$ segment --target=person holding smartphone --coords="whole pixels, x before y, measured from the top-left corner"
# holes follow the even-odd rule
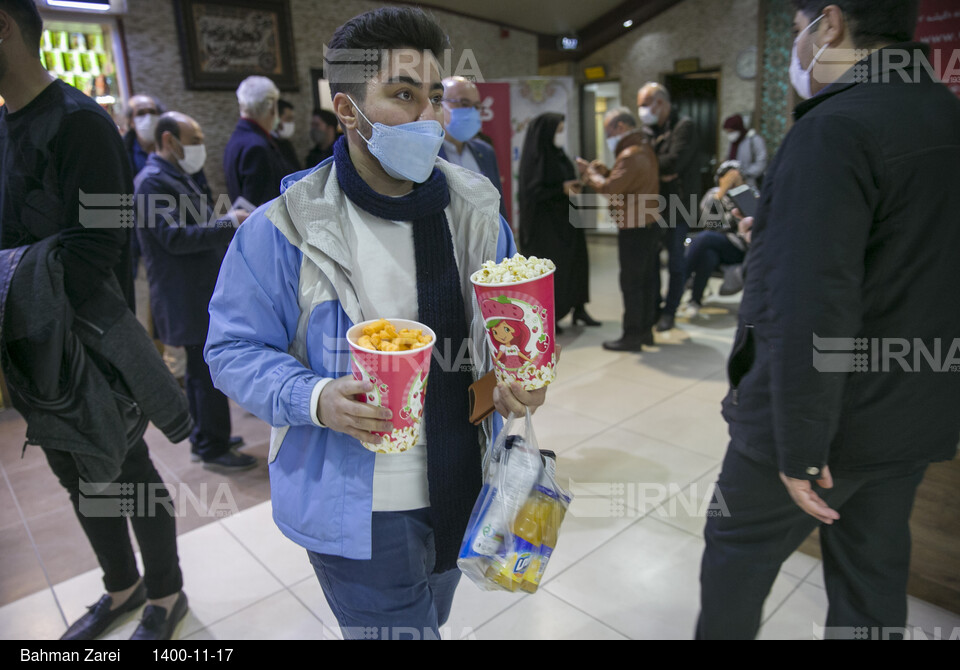
[[[723,266],[736,267],[743,263],[750,242],[739,231],[739,221],[744,218],[736,216],[737,206],[730,196],[730,191],[744,185],[740,162],[736,161],[725,161],[718,169],[715,176],[716,186],[706,193],[700,204],[700,225],[703,230],[695,235],[686,253],[686,263],[685,284],[693,279],[691,298],[679,314],[688,318],[694,318],[699,315],[706,286],[714,271]],[[738,283],[735,277],[730,277],[728,284],[739,283],[742,289],[742,279]],[[748,186],[746,197],[755,197]],[[734,287],[730,286],[725,292],[735,293]]]

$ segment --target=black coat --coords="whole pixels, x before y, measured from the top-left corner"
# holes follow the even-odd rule
[[[790,477],[815,480],[826,463],[835,475],[883,469],[908,462],[945,460],[955,457],[960,435],[960,370],[949,371],[949,359],[960,366],[960,292],[956,291],[960,242],[960,101],[924,71],[909,69],[909,82],[881,65],[902,60],[892,49],[907,50],[915,61],[922,45],[901,43],[879,51],[852,71],[863,77],[866,66],[872,83],[835,83],[796,109],[796,120],[769,169],[754,229],[737,337],[728,367],[732,389],[723,403],[734,448],[777,467]],[[937,339],[943,346],[936,367],[947,364],[946,372],[914,358],[919,338],[932,353]],[[896,353],[905,344],[910,347],[905,370],[882,354],[885,346]]]
[[[127,453],[141,438],[150,420],[174,443],[187,439],[193,427],[187,400],[150,339],[129,308],[115,278],[108,278],[76,309],[65,294],[62,249],[54,235],[39,242],[0,252],[0,353],[13,404],[27,421],[27,443],[71,454],[83,479],[94,484],[116,481]]]
[[[283,161],[283,172],[284,176],[298,172],[304,169],[300,164],[293,144],[291,140],[282,138],[272,135],[271,137],[278,149]]]
[[[138,209],[137,233],[149,280],[152,316],[158,338],[165,344],[177,346],[199,345],[205,342],[209,322],[208,305],[215,287],[222,261],[233,235],[233,227],[217,227],[213,218],[215,202],[209,192],[201,190],[189,176],[156,154],[152,154],[135,181]],[[146,198],[163,198],[151,207]],[[180,207],[183,197],[190,201],[189,207]],[[194,212],[200,212],[202,218],[195,217]]]
[[[694,195],[698,201],[701,194],[699,154],[700,150],[699,134],[693,121],[687,117],[681,117],[674,108],[666,124],[652,129],[661,178],[678,175],[676,179],[661,182],[661,195],[667,197],[674,195],[683,198],[685,203]]]
[[[554,137],[563,115],[548,113],[535,118],[528,127],[520,163],[517,195],[519,208],[519,251],[525,255],[551,259],[557,267],[554,278],[556,319],[561,320],[571,309],[589,303],[589,261],[584,230],[571,219],[570,198],[564,193],[563,183],[577,178],[575,167],[563,150],[554,145]]]
[[[280,196],[280,181],[287,175],[285,163],[279,148],[270,136],[253,121],[241,118],[238,122],[228,141],[224,154],[224,174],[230,200],[234,203],[240,195],[257,207]]]

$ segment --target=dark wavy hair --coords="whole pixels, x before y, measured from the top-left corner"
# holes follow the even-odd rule
[[[383,62],[383,51],[406,48],[423,52],[430,51],[439,61],[449,44],[447,36],[434,18],[418,8],[406,7],[386,7],[367,12],[351,19],[337,29],[329,44],[325,57],[326,74],[330,84],[331,99],[340,91],[349,95],[358,103],[365,99],[367,80],[378,73]]]
[[[905,42],[913,39],[918,17],[919,0],[793,0],[793,5],[811,21],[817,18],[828,5],[835,5],[840,8],[850,25],[854,45],[859,48],[870,48],[888,43]]]

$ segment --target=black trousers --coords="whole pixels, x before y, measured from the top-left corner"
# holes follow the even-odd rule
[[[668,250],[668,273],[669,277],[667,293],[664,299],[661,315],[675,316],[685,289],[686,262],[685,253],[685,241],[689,233],[689,227],[682,217],[676,216],[675,226],[666,229],[663,233],[662,238],[663,246]],[[662,292],[662,282],[659,270],[659,254],[657,259],[658,269],[656,276],[657,287],[656,289],[658,301]]]
[[[104,574],[104,585],[107,592],[121,591],[134,585],[140,577],[127,523],[129,517],[141,552],[144,566],[144,581],[149,599],[159,599],[179,592],[183,584],[177,551],[176,522],[170,495],[150,458],[146,443],[142,439],[128,453],[116,483],[122,485],[108,488],[103,494],[81,493],[80,477],[73,457],[64,451],[43,450],[52,470],[69,494],[79,521],[96,555]]]
[[[759,630],[763,604],[783,563],[819,524],[825,584],[829,602],[824,637],[850,639],[883,629],[904,628],[907,615],[907,584],[911,545],[909,520],[916,491],[925,474],[927,463],[910,463],[898,468],[849,478],[834,476],[834,487],[828,490],[816,489],[821,498],[841,515],[832,525],[822,525],[794,504],[774,467],[759,463],[729,448],[717,484],[717,489],[705,530],[706,545],[701,568],[701,611],[695,635],[701,639],[753,639]],[[809,634],[821,623],[812,621]]]
[[[620,286],[624,301],[623,332],[624,337],[638,337],[651,330],[657,319],[656,311],[660,299],[657,293],[656,275],[658,271],[657,264],[661,234],[657,227],[621,229],[618,234],[618,251],[620,267]]]
[[[231,432],[231,423],[229,401],[223,393],[214,387],[208,366],[203,357],[203,345],[185,346],[186,358],[185,384],[190,413],[196,424],[190,438],[193,450],[205,461],[218,457],[228,451]]]

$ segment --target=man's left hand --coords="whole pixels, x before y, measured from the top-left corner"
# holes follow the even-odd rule
[[[539,406],[543,405],[546,395],[546,387],[532,391],[525,391],[518,382],[512,381],[508,385],[501,382],[496,385],[493,396],[495,409],[504,417],[508,417],[511,413],[515,416],[524,416],[529,406],[532,415]]]
[[[840,518],[840,514],[827,505],[813,489],[812,484],[809,480],[795,479],[788,477],[780,472],[780,477],[793,501],[805,512],[825,524],[830,525]],[[824,489],[829,489],[833,487],[833,481],[828,466],[825,465],[821,472],[821,476],[816,482],[818,486]]]
[[[524,416],[529,406],[532,415],[540,405],[544,405],[547,387],[531,391],[524,390],[517,381],[512,381],[508,384],[498,382],[493,394],[494,406],[497,412],[505,418],[512,414],[516,416]],[[557,343],[555,364],[559,363],[561,352],[561,346]]]

